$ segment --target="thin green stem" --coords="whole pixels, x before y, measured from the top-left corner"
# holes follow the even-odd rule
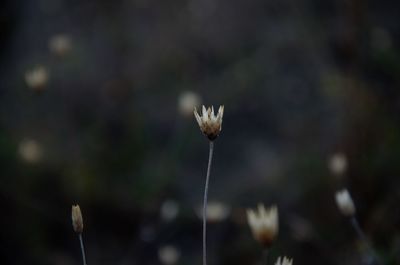
[[[205,187],[204,191],[203,212],[203,265],[207,265],[207,253],[206,246],[207,248],[206,239],[206,232],[207,226],[206,228],[207,220],[207,207],[208,191],[210,172],[211,168],[212,160],[214,145],[213,141],[210,141],[209,148],[209,155],[207,171]]]
[[[382,265],[382,263],[379,257],[371,245],[367,237],[361,228],[357,219],[354,216],[350,218],[350,221],[352,225],[355,230],[357,235],[360,239],[365,245],[370,254],[376,262],[376,264],[381,265]]]
[[[87,265],[86,261],[86,257],[85,252],[83,240],[82,233],[80,233],[79,236],[80,245],[82,254],[83,264],[83,265]]]

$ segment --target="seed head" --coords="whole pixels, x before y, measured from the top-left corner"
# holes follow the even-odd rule
[[[83,220],[81,212],[79,205],[73,205],[72,208],[72,222],[73,228],[76,233],[82,233],[83,231]]]
[[[250,209],[247,210],[247,215],[248,223],[255,239],[260,242],[263,246],[267,247],[271,246],[278,233],[279,228],[278,217],[278,211],[275,205],[266,210],[263,204],[258,204],[258,213],[254,210]]]
[[[223,119],[224,105],[220,106],[217,115],[215,115],[213,107],[206,109],[206,108],[203,104],[202,109],[202,116],[199,115],[196,108],[194,110],[194,114],[196,119],[203,134],[207,136],[210,141],[211,141],[215,140],[218,136],[222,128],[222,117]]]
[[[292,265],[293,263],[293,259],[290,259],[284,256],[282,259],[282,257],[278,257],[277,261],[276,261],[275,265]]]
[[[339,209],[344,216],[351,217],[355,214],[356,208],[355,210],[355,206],[350,194],[347,189],[343,189],[343,190],[336,192],[335,196],[336,202],[337,205]]]

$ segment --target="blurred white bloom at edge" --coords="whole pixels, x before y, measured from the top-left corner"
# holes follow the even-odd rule
[[[293,259],[290,259],[284,256],[282,259],[282,257],[278,257],[277,261],[276,261],[275,265],[292,265],[293,263]]]
[[[180,252],[176,247],[169,245],[167,245],[160,248],[159,247],[158,254],[159,258],[161,262],[162,263],[166,265],[172,265],[177,263],[180,257]]]

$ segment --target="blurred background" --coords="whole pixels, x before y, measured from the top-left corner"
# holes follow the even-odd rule
[[[270,265],[280,254],[294,257],[294,264],[371,264],[368,254],[349,223],[339,212],[335,204],[334,193],[347,186],[354,199],[360,224],[385,264],[400,264],[400,179],[400,49],[399,1],[327,0],[283,0],[279,1],[195,0],[160,1],[144,0],[89,1],[63,0],[9,1],[0,3],[0,204],[2,211],[0,222],[0,264],[49,264],[70,265],[81,264],[79,241],[71,226],[71,204],[81,204],[88,264],[192,265],[201,264],[201,221],[199,217],[208,156],[208,140],[201,134],[192,112],[193,106],[225,104],[222,134],[216,141],[209,196],[210,206],[208,233],[209,265],[262,264],[262,247],[253,239],[246,221],[245,210],[261,202],[268,206],[275,204],[279,206],[280,234],[270,252]]]

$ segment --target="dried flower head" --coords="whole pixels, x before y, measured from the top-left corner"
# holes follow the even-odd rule
[[[37,92],[39,92],[43,91],[48,82],[49,76],[48,70],[43,66],[38,66],[30,70],[25,73],[25,81],[28,87]]]
[[[213,107],[206,109],[206,108],[203,104],[202,109],[202,116],[199,115],[196,108],[194,110],[194,114],[197,121],[201,130],[208,138],[211,141],[215,140],[218,136],[222,128],[222,121],[224,109],[224,106],[220,106],[217,115],[215,115]]]
[[[355,211],[355,206],[350,194],[347,189],[343,189],[343,190],[336,192],[335,196],[336,202],[337,205],[342,214],[348,217],[350,217],[354,215],[356,210]]]
[[[76,233],[82,233],[83,231],[83,220],[81,212],[79,205],[73,205],[72,208],[72,222],[73,228]]]
[[[266,210],[263,204],[258,204],[258,211],[250,209],[247,210],[247,215],[248,223],[255,239],[259,241],[263,246],[267,247],[271,246],[278,233],[279,228],[278,217],[278,211],[275,205]]]
[[[282,257],[278,257],[277,261],[276,261],[275,265],[292,265],[293,263],[293,259],[290,259],[284,256],[282,259]]]

